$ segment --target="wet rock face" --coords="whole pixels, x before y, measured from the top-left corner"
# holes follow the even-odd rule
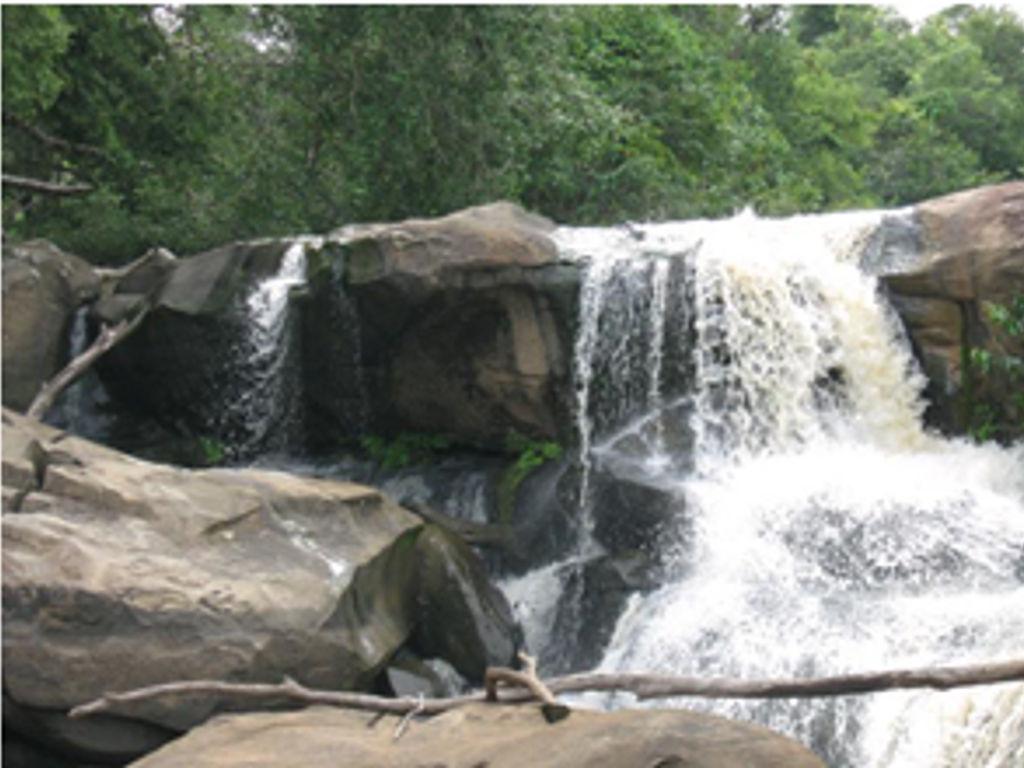
[[[295,349],[273,366],[302,382],[287,393],[305,417],[304,441],[315,449],[334,450],[347,438],[357,434],[443,433],[464,444],[499,450],[511,430],[538,439],[568,439],[571,434],[571,356],[579,278],[577,266],[561,262],[549,232],[554,225],[507,202],[464,210],[443,218],[378,225],[353,225],[307,245],[308,270],[305,289],[292,297],[294,316],[280,343]],[[247,426],[218,415],[244,382],[247,335],[253,323],[244,310],[253,287],[280,267],[289,241],[259,241],[232,245],[176,261],[140,330],[101,362],[102,378],[115,397],[169,426],[199,435],[212,435],[229,445],[245,442]],[[127,288],[103,303],[102,311],[116,314],[136,295]]]
[[[239,405],[240,387],[244,385],[246,344],[249,329],[244,307],[247,296],[260,280],[275,273],[290,242],[277,240],[233,244],[166,264],[135,270],[117,283],[112,296],[97,305],[97,314],[117,312],[119,304],[129,303],[157,272],[160,278],[150,313],[135,333],[103,357],[97,367],[104,384],[118,403],[181,434],[213,437],[228,446],[245,444],[252,436],[245,409]]]
[[[44,241],[33,241],[4,248],[2,288],[3,294],[3,404],[20,411],[26,410],[44,382],[58,372],[66,362],[68,329],[75,309],[83,303],[98,296],[101,283],[89,264],[79,257],[63,252],[51,243]]]
[[[5,692],[32,724],[45,715],[48,729],[61,736],[58,747],[83,759],[122,757],[126,747],[153,733],[138,724],[174,732],[200,723],[219,702],[172,699],[141,704],[121,712],[124,729],[114,721],[63,723],[65,710],[111,691],[176,680],[276,681],[287,675],[315,688],[370,689],[395,653],[409,642],[418,639],[423,654],[441,657],[478,683],[487,664],[509,664],[514,654],[518,633],[503,598],[487,581],[480,563],[468,549],[366,486],[253,470],[186,471],[134,459],[4,411],[3,619],[3,681]]]
[[[761,727],[685,711],[658,710],[603,712],[573,710],[568,718],[549,725],[536,706],[499,706],[476,704],[413,723],[397,741],[392,737],[399,718],[389,715],[370,727],[373,714],[318,707],[290,713],[222,716],[134,764],[132,768],[276,768],[282,765],[332,765],[342,753],[348,768],[412,768],[416,766],[485,766],[492,768],[543,766],[550,768],[604,768],[685,766],[695,768],[825,768],[815,755],[795,742]]]
[[[344,245],[345,290],[357,306],[361,325],[361,352],[375,428],[384,431],[448,432],[461,442],[499,449],[511,430],[536,438],[559,439],[570,434],[572,332],[579,277],[575,266],[559,262],[556,247],[547,235],[554,225],[507,202],[469,209],[437,220],[417,220],[356,230]]]
[[[994,354],[1024,354],[1024,340],[1012,338],[988,318],[987,302],[1007,304],[1016,296],[1024,295],[1024,183],[1020,181],[973,189],[924,202],[914,208],[920,231],[921,250],[917,259],[883,278],[895,309],[900,314],[930,383],[928,394],[932,422],[947,431],[960,432],[966,428],[962,398],[964,390],[963,360],[966,348],[979,348]],[[1012,388],[997,375],[992,375],[987,389],[974,395],[1011,408]]]

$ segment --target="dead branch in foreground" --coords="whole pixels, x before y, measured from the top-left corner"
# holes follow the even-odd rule
[[[542,713],[549,723],[556,722],[568,716],[569,708],[556,700],[552,692],[536,674],[536,659],[520,651],[518,655],[524,667],[521,672],[505,668],[488,668],[485,673],[485,697],[487,702],[498,702],[498,683],[522,687],[529,690],[533,697],[541,702]]]
[[[851,674],[818,678],[742,680],[726,678],[701,678],[643,674],[583,673],[540,681],[530,661],[525,672],[502,668],[488,668],[486,675],[488,690],[451,698],[423,699],[409,697],[391,698],[363,693],[309,689],[289,678],[278,684],[250,684],[200,680],[166,683],[119,693],[111,692],[91,702],[73,708],[68,714],[74,719],[145,700],[174,695],[200,695],[262,700],[284,700],[401,715],[411,713],[433,715],[475,702],[520,703],[538,699],[548,705],[562,706],[554,700],[553,694],[594,691],[630,693],[641,699],[693,696],[711,698],[808,698],[863,694],[896,689],[946,689],[1024,680],[1024,659],[993,663]],[[522,687],[505,691],[499,697],[498,682]]]
[[[98,358],[129,335],[137,328],[148,311],[148,307],[143,307],[130,319],[126,318],[112,326],[105,326],[89,348],[69,362],[55,377],[44,383],[26,412],[27,416],[41,420],[52,406],[58,396],[69,386],[91,368]]]

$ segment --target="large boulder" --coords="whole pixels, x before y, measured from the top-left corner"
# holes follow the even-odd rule
[[[450,434],[458,441],[498,449],[512,431],[540,439],[567,438],[571,431],[571,358],[578,289],[578,268],[560,261],[556,246],[548,235],[555,225],[508,202],[467,209],[440,219],[351,228],[334,234],[344,274],[344,292],[358,314],[361,373],[374,431],[389,433],[404,431]],[[311,421],[336,430],[345,424],[352,407],[344,399],[351,376],[343,370],[310,382],[309,397],[319,416]],[[307,331],[307,350],[329,349],[337,327],[323,326]],[[311,277],[314,296],[328,289],[327,277]]]
[[[3,311],[2,345],[3,405],[21,411],[26,410],[44,382],[53,376],[65,364],[68,352],[68,332],[75,309],[99,294],[100,280],[90,265],[81,258],[62,251],[50,242],[39,240],[4,248],[2,277]]]
[[[265,339],[254,334],[247,302],[259,284],[276,274],[288,249],[296,242],[289,240],[264,240],[231,244],[172,262],[161,261],[123,276],[96,309],[96,314],[107,321],[130,309],[158,274],[159,279],[148,317],[132,335],[102,358],[97,368],[104,383],[117,402],[180,433],[217,440],[229,448],[239,447],[241,453],[260,449],[270,437],[284,435],[289,412],[278,405],[292,400],[292,392],[276,389],[280,378],[270,373],[294,362],[280,359],[273,344],[279,341],[283,356],[289,355],[289,344],[283,343],[296,329],[289,327],[262,329],[268,335],[280,334],[282,338]]]
[[[905,266],[883,278],[894,307],[901,316],[930,382],[928,394],[933,422],[950,431],[963,431],[968,425],[964,363],[970,349],[980,349],[995,355],[1024,354],[1024,340],[1012,338],[991,321],[985,306],[990,302],[1006,305],[1016,296],[1024,296],[1024,182],[1018,181],[964,191],[919,204],[914,210],[919,229],[920,251]],[[993,399],[1002,407],[1013,409],[1012,388],[994,376],[986,392],[980,379],[970,396],[979,399]]]
[[[136,768],[278,768],[337,764],[341,754],[346,768],[412,768],[426,766],[486,766],[490,768],[521,768],[528,765],[549,768],[790,768],[825,768],[820,759],[796,742],[758,726],[734,722],[715,716],[684,711],[656,710],[602,712],[574,709],[568,718],[549,725],[535,706],[499,706],[479,704],[457,709],[425,721],[414,721],[397,741],[393,736],[399,717],[387,716],[377,723],[373,714],[318,707],[290,713],[222,716],[132,765]]]
[[[177,261],[148,318],[131,338],[107,355],[99,369],[115,398],[187,434],[217,438],[239,457],[304,444],[329,452],[357,434],[443,433],[460,443],[499,450],[511,431],[537,439],[568,439],[572,431],[571,359],[579,281],[578,266],[561,261],[549,233],[555,225],[508,202],[468,209],[439,219],[350,226],[324,237],[239,243]],[[307,265],[304,290],[296,290],[280,326],[260,328],[254,314],[256,288],[274,276],[296,244],[304,248]],[[135,294],[124,289],[109,310],[115,313]],[[267,444],[288,427],[292,445]]]
[[[134,706],[120,713],[119,727],[98,720],[95,725],[119,734],[108,739],[85,726],[60,725],[67,709],[105,693],[174,680],[201,679],[277,682],[287,675],[315,688],[373,689],[393,656],[404,646],[418,655],[445,658],[467,679],[480,681],[487,665],[511,663],[518,635],[504,597],[486,580],[480,563],[466,547],[368,487],[259,470],[182,470],[134,459],[5,411],[3,470],[3,689],[24,714],[19,723],[47,716],[47,732],[62,734],[56,747],[88,758],[104,752],[109,759],[153,735],[152,726],[179,732],[203,720],[219,703],[174,699]]]

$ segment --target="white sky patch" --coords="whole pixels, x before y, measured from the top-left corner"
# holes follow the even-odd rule
[[[896,9],[900,14],[913,24],[917,26],[931,16],[945,9],[958,4],[949,0],[898,0],[884,4]],[[966,3],[976,7],[1006,8],[1013,11],[1018,17],[1024,20],[1024,0],[1010,0],[1006,2],[974,3]]]

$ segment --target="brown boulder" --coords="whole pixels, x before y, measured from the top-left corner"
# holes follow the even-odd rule
[[[579,277],[575,267],[561,262],[549,234],[554,225],[509,203],[497,203],[461,211],[443,218],[355,228],[337,232],[346,292],[356,304],[361,328],[361,358],[374,430],[385,432],[407,431],[450,434],[457,441],[500,448],[510,430],[547,440],[567,437],[570,431],[572,334]],[[310,383],[309,397],[330,422],[341,422],[344,416],[329,394],[344,385],[322,380]],[[315,336],[307,343],[311,350],[324,346]],[[325,287],[314,284],[314,294]]]
[[[997,354],[1024,354],[1024,341],[1007,336],[989,319],[985,305],[990,302],[1005,304],[1024,293],[1024,182],[1019,181],[964,191],[919,204],[914,210],[920,228],[921,252],[913,265],[883,278],[894,306],[901,316],[931,382],[929,397],[935,407],[935,420],[946,429],[961,431],[966,428],[963,360],[971,347]],[[975,391],[974,396],[991,396],[1008,402],[1010,391],[998,392],[1005,385],[993,380],[988,393]]]
[[[4,481],[15,483],[20,503],[3,514],[3,681],[5,693],[28,712],[63,717],[64,710],[105,693],[180,679],[279,681],[285,674],[317,688],[370,689],[393,655],[421,635],[432,637],[430,652],[451,662],[466,676],[479,680],[487,664],[508,664],[515,652],[516,631],[504,598],[487,582],[474,556],[370,487],[257,470],[188,471],[137,460],[4,411]],[[177,731],[201,722],[218,703],[185,699],[147,703],[123,711],[128,725],[141,721]],[[84,755],[96,754],[103,739],[80,728],[60,727],[49,719],[48,730],[78,739]],[[428,624],[439,619],[460,627],[460,639]],[[423,610],[444,603],[446,614],[440,618]],[[126,735],[110,751],[120,755]]]
[[[74,311],[80,305],[98,295],[101,282],[90,265],[79,257],[66,253],[47,241],[37,240],[5,248],[2,281],[3,304],[2,355],[3,381],[3,404],[20,411],[26,410],[44,382],[58,372],[65,363],[67,354],[68,331]]]
[[[471,768],[522,768],[526,766],[565,768],[824,768],[824,764],[804,747],[765,728],[687,711],[653,710],[604,712],[576,709],[565,719],[549,725],[535,706],[499,706],[480,704],[463,707],[427,720],[413,721],[398,741],[393,738],[398,718],[391,715],[374,724],[375,715],[322,707],[277,714],[262,713],[220,717],[133,764],[131,768],[280,768],[343,764],[347,768]]]

